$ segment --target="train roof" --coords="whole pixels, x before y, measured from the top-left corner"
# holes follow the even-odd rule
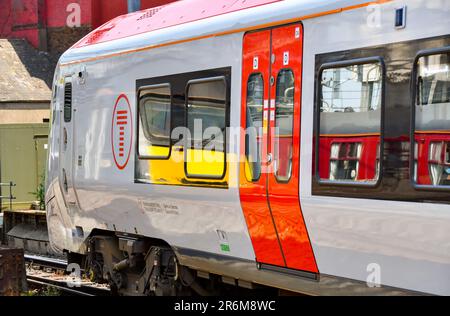
[[[90,33],[78,42],[61,57],[61,64],[77,63],[112,55],[123,54],[194,40],[252,30],[256,28],[268,27],[280,21],[291,22],[298,20],[304,20],[354,9],[377,3],[391,2],[392,0],[265,0],[223,0],[219,1],[203,0],[182,0],[166,5],[120,16],[106,23]]]
[[[151,32],[161,29],[192,22],[237,11],[281,1],[283,0],[224,0],[220,1],[202,0],[184,0],[146,10],[120,16],[106,23],[91,33],[76,44],[75,47],[81,47],[93,44],[119,39],[126,37],[144,33]]]

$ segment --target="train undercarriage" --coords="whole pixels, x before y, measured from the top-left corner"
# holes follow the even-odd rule
[[[93,282],[109,284],[112,294],[122,296],[204,296],[234,294],[232,295],[264,294],[279,294],[277,289],[256,285],[249,289],[225,283],[222,276],[210,274],[206,277],[198,275],[196,271],[185,266],[180,265],[174,252],[169,245],[162,241],[147,238],[131,237],[123,235],[106,234],[91,236],[88,242],[87,255],[72,253],[67,253],[68,263],[78,263]]]

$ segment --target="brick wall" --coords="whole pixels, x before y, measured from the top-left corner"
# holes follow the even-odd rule
[[[47,29],[47,50],[53,54],[60,55],[68,49],[75,43],[86,35],[92,30],[90,26],[80,26],[82,27],[71,28],[67,27],[55,28],[51,28]]]

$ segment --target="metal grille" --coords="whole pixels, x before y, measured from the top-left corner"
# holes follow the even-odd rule
[[[148,10],[136,20],[139,20],[137,21],[150,18],[154,16],[157,12],[161,10],[164,6],[160,6],[162,7],[159,7]]]
[[[72,83],[67,83],[65,84],[64,97],[64,120],[65,122],[69,122],[71,121],[72,113]]]

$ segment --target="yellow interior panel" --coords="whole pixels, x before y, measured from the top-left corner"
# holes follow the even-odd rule
[[[184,148],[173,146],[170,155],[169,159],[151,159],[147,160],[148,169],[144,173],[149,175],[147,179],[138,179],[154,184],[178,185],[199,186],[228,187],[228,168],[226,168],[225,176],[223,177],[225,167],[224,160],[226,155],[222,152],[216,152],[204,150],[188,149],[187,155],[186,172],[185,171],[185,165]],[[149,146],[146,151],[148,155],[162,157],[168,156],[169,147],[165,147]],[[207,177],[212,177],[218,179],[204,179]],[[185,174],[188,173],[189,177]]]

